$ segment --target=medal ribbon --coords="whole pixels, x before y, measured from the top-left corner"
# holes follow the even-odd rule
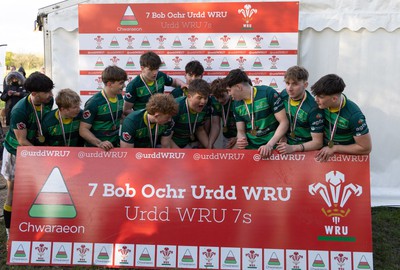
[[[153,144],[153,139],[151,125],[150,121],[149,116],[150,115],[146,114],[147,118],[147,126],[148,128],[150,141],[152,148],[155,148],[157,143],[158,126],[158,123],[156,123],[154,138],[154,142]]]
[[[290,102],[291,100],[290,96],[288,99],[288,110],[289,114],[290,128],[291,133],[295,134],[294,133],[297,122],[298,114],[300,110],[300,109],[304,102],[306,98],[307,94],[307,92],[305,92],[301,102],[298,107],[296,111],[295,116],[292,124],[291,108],[290,110],[291,104]]]
[[[106,94],[104,90],[102,90],[102,94],[106,101],[109,109],[113,124],[113,127],[117,128],[116,127],[116,120],[118,116],[119,106],[119,101],[117,96],[117,106],[115,118],[114,117],[110,103]]]
[[[196,113],[196,116],[194,124],[193,129],[192,129],[190,117],[190,112],[188,104],[187,97],[185,101],[186,105],[188,120],[188,122],[190,134],[191,136],[195,136],[194,135],[196,129],[196,125],[198,118],[198,113]]]
[[[140,74],[140,78],[148,91],[150,95],[154,95],[153,94],[145,81],[142,76],[142,74]],[[158,90],[158,87],[157,78],[155,81],[155,87],[156,87],[155,91],[157,94]]]
[[[248,107],[248,106],[246,102],[244,102],[246,106],[246,108],[248,115],[251,120],[251,129],[254,130],[255,130],[255,126],[254,111],[254,87],[251,87],[251,98],[252,110],[251,115]]]
[[[36,108],[32,101],[32,97],[30,94],[30,98],[29,100],[33,108],[33,112],[34,111],[37,124],[37,125],[39,132],[40,136],[43,136],[42,128],[41,126],[41,122],[43,114],[43,104],[39,105],[41,106],[40,109],[40,115],[41,113],[40,121],[36,110]]]
[[[341,94],[341,99],[339,107],[339,109],[336,120],[335,120],[333,128],[332,129],[331,124],[329,124],[330,130],[330,142],[333,142],[334,134],[336,133],[337,125],[340,114],[344,99],[344,98]]]
[[[228,106],[226,114],[225,115],[224,105],[222,105],[222,109],[223,121],[223,125],[224,123],[223,127],[226,127],[227,126],[227,122],[230,108],[231,102],[231,98],[229,98]]]
[[[62,133],[64,141],[64,146],[70,146],[70,142],[72,130],[73,122],[71,122],[71,124],[69,134],[68,143],[67,143],[65,130],[60,111],[58,110],[59,121],[62,131]]]

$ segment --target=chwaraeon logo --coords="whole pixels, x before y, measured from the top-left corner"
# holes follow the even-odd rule
[[[326,184],[322,183],[314,183],[309,185],[309,193],[314,196],[320,196],[325,204],[321,209],[322,213],[327,217],[330,218],[335,225],[334,226],[328,225],[325,226],[325,231],[328,236],[318,236],[319,240],[332,241],[355,241],[355,237],[347,237],[348,233],[348,226],[337,226],[343,218],[347,217],[352,210],[346,206],[347,202],[353,197],[359,197],[363,192],[362,186],[351,183],[346,184],[345,175],[338,171],[330,171],[325,176],[325,180]]]
[[[40,191],[31,206],[29,212],[29,217],[40,218],[67,218],[71,219],[76,217],[77,214],[76,209],[68,189],[65,183],[63,175],[58,167],[54,167]]]

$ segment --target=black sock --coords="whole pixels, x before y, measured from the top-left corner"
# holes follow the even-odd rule
[[[5,205],[3,210],[4,212],[4,220],[5,226],[8,230],[10,228],[11,218],[11,206]]]

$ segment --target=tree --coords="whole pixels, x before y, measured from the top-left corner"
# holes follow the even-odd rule
[[[39,70],[41,66],[43,66],[44,61],[43,56],[32,54],[19,54],[10,52],[6,52],[6,64],[8,67],[12,65],[16,66],[17,70],[19,68],[18,67],[22,65],[23,66],[25,70],[30,70],[35,69]]]

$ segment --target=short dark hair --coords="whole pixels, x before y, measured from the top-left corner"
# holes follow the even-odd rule
[[[292,80],[296,82],[301,81],[307,81],[309,76],[309,74],[307,70],[303,67],[299,66],[291,66],[286,72],[284,76],[284,81],[287,82],[290,80]]]
[[[225,80],[221,78],[218,78],[213,81],[212,81],[210,86],[212,95],[217,98],[222,98],[224,95],[224,93],[228,93],[227,86]]]
[[[193,60],[193,61],[188,62],[185,67],[185,73],[187,74],[196,75],[194,76],[199,76],[203,75],[204,71],[204,68],[201,63],[197,60]]]
[[[158,70],[160,67],[162,63],[161,58],[157,54],[152,51],[148,51],[140,56],[140,61],[139,59],[140,65],[140,66],[145,67],[147,67],[152,70]]]
[[[321,95],[332,95],[341,94],[346,86],[342,78],[335,74],[329,74],[320,78],[315,84],[311,86],[311,90],[312,94],[316,96]]]
[[[27,91],[32,92],[50,92],[54,88],[54,84],[52,80],[44,74],[39,72],[34,72],[26,79],[24,83],[24,87]]]
[[[233,69],[235,70],[231,70],[225,79],[225,84],[226,82],[227,87],[231,87],[237,84],[242,83],[247,83],[251,85],[252,85],[251,81],[247,75],[243,70],[239,69]]]
[[[207,97],[209,96],[211,92],[209,83],[202,79],[194,79],[189,85],[188,90],[188,94],[195,95],[196,93],[201,95],[202,96]]]
[[[109,66],[104,69],[102,73],[102,80],[105,85],[107,82],[126,81],[128,78],[126,71],[121,68],[117,66],[113,65],[114,66]]]

